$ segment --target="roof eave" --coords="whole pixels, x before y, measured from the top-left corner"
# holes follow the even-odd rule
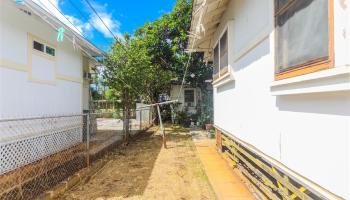
[[[63,22],[61,21],[55,16],[50,13],[34,2],[32,1],[25,1],[25,6],[28,8],[32,9],[39,14],[41,18],[44,16],[46,17],[46,20],[43,20],[47,23],[50,23],[49,22],[58,27],[64,27],[65,29],[65,34],[71,38],[75,37],[77,43],[86,51],[93,57],[101,57],[106,55],[106,53],[102,50],[97,47],[85,38]]]
[[[222,17],[227,8],[227,5],[230,0],[194,0],[193,5],[192,18],[190,31],[189,36],[188,51],[204,52],[204,56],[206,60],[210,60],[212,48],[214,35],[218,28]]]

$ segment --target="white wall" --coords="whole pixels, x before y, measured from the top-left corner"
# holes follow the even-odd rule
[[[2,0],[0,3],[0,117],[30,116],[43,115],[81,113],[82,109],[82,68],[81,51],[73,49],[73,45],[65,37],[64,42],[56,42],[57,33],[50,26],[33,15],[28,15],[13,6],[13,1]],[[31,36],[54,47],[56,51],[56,55],[54,58],[47,55],[43,55],[32,50]]]
[[[349,90],[345,91],[276,96],[271,93],[271,85],[274,81],[274,56],[273,1],[267,0],[236,0],[231,1],[215,36],[214,40],[218,40],[219,36],[225,28],[228,21],[232,23],[229,34],[229,65],[233,74],[234,80],[214,89],[214,121],[217,126],[229,132],[284,164],[288,167],[332,192],[350,200],[350,94]],[[350,58],[349,53],[350,30],[348,18],[350,1],[347,0],[348,10],[341,8],[340,1],[335,1],[335,67],[348,67]]]

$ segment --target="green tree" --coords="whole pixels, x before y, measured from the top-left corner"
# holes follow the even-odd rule
[[[135,31],[132,39],[127,33],[124,40],[119,40],[114,42],[105,60],[106,67],[102,71],[107,87],[119,92],[111,93],[118,94],[122,107],[126,112],[125,116],[128,118],[130,109],[135,107],[135,101],[158,102],[158,95],[169,91],[172,79],[177,78],[179,85],[185,73],[185,67],[190,55],[186,51],[188,40],[188,33],[191,25],[192,1],[186,0],[177,0],[176,4],[171,12],[163,15],[158,19],[152,22],[148,22]],[[211,78],[211,67],[206,65],[203,61],[201,53],[193,53],[188,68],[188,72],[185,77],[186,82],[196,87],[205,87],[204,81]],[[129,130],[126,130],[128,136]]]
[[[160,69],[167,72],[171,77],[168,76],[161,79],[154,83],[154,97],[156,98],[158,94],[167,91],[170,86],[170,80],[173,78],[177,78],[179,85],[181,82],[184,75],[187,62],[189,58],[189,54],[186,52],[188,41],[188,31],[190,30],[192,9],[192,1],[186,0],[177,0],[176,4],[171,12],[163,15],[158,19],[153,22],[148,22],[134,32],[135,37],[139,40],[141,40],[146,47],[151,60],[152,65],[156,66]],[[202,61],[203,53],[192,53],[186,76],[185,81],[196,87],[202,87],[205,80],[210,79],[212,74],[212,68]],[[192,78],[191,74],[195,74]]]
[[[154,66],[152,66],[150,58],[144,45],[139,40],[131,39],[129,35],[125,33],[125,40],[119,40],[114,42],[104,61],[105,67],[103,74],[104,79],[109,88],[119,92],[112,93],[111,95],[118,95],[121,102],[122,109],[124,110],[125,128],[125,140],[128,141],[129,137],[129,118],[131,109],[135,107],[135,101],[143,101],[150,102],[150,95],[149,95],[152,82],[158,72]]]

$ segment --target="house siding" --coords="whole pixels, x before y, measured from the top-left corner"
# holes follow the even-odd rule
[[[11,1],[1,1],[0,4],[0,117],[49,115],[81,113],[82,109],[82,53],[78,49],[74,50],[72,43],[66,39],[62,42],[56,42],[57,33],[54,29],[40,19],[33,15],[29,15],[16,8]],[[55,48],[56,56],[53,58],[47,55],[46,56],[32,50],[31,43],[32,38],[37,39],[46,43]]]
[[[330,191],[346,199],[350,199],[350,169],[350,95],[349,91],[319,92],[294,95],[273,96],[271,85],[274,81],[274,60],[275,56],[274,39],[274,24],[273,1],[267,0],[237,0],[231,1],[223,17],[213,40],[213,46],[227,26],[229,30],[229,65],[234,80],[214,89],[214,124],[246,142],[254,146],[266,154],[279,161],[291,169]],[[349,61],[349,10],[341,6],[341,1],[334,1],[335,67],[348,67]]]

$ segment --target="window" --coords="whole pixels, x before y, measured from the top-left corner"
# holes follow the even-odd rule
[[[225,31],[225,32],[221,38],[220,41],[220,72],[221,74],[228,65],[228,52],[227,35],[227,31]],[[224,74],[226,72],[225,70]]]
[[[228,71],[228,38],[227,29],[221,37],[217,45],[215,46],[214,51],[214,63],[213,61],[214,68],[213,72],[214,76],[213,75],[214,80],[227,73]]]
[[[48,46],[46,46],[46,53],[52,56],[55,56],[55,49]]]
[[[194,103],[194,90],[185,90],[184,93],[184,97],[185,103]]]
[[[276,80],[309,73],[331,67],[332,59],[332,49],[331,27],[333,22],[329,22],[332,12],[329,8],[329,0],[275,0],[276,32]]]
[[[37,50],[52,56],[55,56],[55,49],[51,47],[39,42],[34,40],[33,43],[33,49]]]
[[[36,41],[33,41],[33,47],[34,49],[39,51],[44,52],[44,44],[40,43]]]
[[[216,75],[219,73],[219,45],[215,45],[217,46],[214,48],[214,61],[213,66],[214,64],[213,74]]]

